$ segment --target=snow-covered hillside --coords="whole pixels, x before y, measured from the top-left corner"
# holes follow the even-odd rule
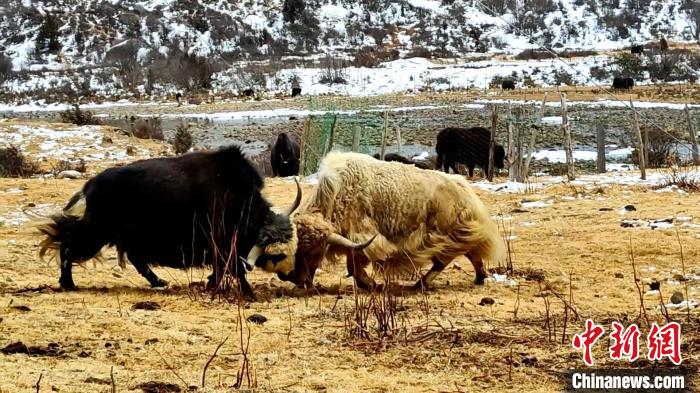
[[[241,89],[239,81],[259,78],[268,90],[287,89],[291,77],[310,82],[305,68],[319,68],[319,62],[308,64],[310,59],[322,59],[327,53],[357,67],[375,66],[380,62],[416,57],[465,58],[497,53],[512,55],[543,45],[559,51],[610,50],[666,38],[675,41],[696,41],[700,22],[700,3],[693,0],[379,0],[361,1],[339,0],[5,0],[0,5],[0,54],[0,83],[11,93],[71,89],[79,95],[102,94],[119,91],[146,95],[169,85],[182,89],[212,88]],[[418,77],[420,87],[429,79],[438,80],[430,86],[465,87],[465,83],[445,83],[444,75],[422,77],[420,72],[411,73],[412,82]],[[280,66],[274,70],[262,70],[249,62],[271,60]],[[315,92],[353,92],[343,86],[334,88],[315,88]],[[471,86],[483,87],[484,75],[480,76]]]

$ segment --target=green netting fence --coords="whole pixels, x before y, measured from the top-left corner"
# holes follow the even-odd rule
[[[300,174],[306,176],[317,172],[321,159],[331,150],[343,151],[354,151],[372,155],[381,152],[383,135],[395,131],[389,128],[385,112],[377,111],[355,112],[328,110],[325,114],[310,115],[307,119],[302,134],[302,154],[300,166]]]

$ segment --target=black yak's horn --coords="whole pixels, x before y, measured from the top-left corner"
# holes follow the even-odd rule
[[[295,177],[295,181],[297,188],[297,194],[294,203],[283,213],[288,216],[292,214],[300,205],[302,197],[302,193],[300,185],[297,179]]]

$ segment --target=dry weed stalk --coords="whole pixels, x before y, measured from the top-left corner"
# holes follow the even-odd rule
[[[43,376],[43,372],[41,372],[39,377],[35,385],[36,391],[36,393],[38,393],[40,392],[41,382]]]
[[[185,386],[189,386],[189,385],[168,362],[161,353],[154,348],[153,347],[153,351],[157,353],[165,365],[167,369],[173,373],[183,384]]]
[[[630,234],[629,243],[629,252],[630,260],[632,265],[633,273],[633,278],[635,286],[637,290],[640,303],[639,314],[638,318],[640,321],[643,317],[648,327],[650,324],[649,319],[645,309],[644,302],[643,293],[638,281],[634,252],[631,235]]]
[[[678,230],[676,230],[676,237],[679,245],[681,264],[683,278],[684,290],[685,299],[687,303],[686,306],[686,310],[687,322],[690,323],[690,308],[688,290],[688,280],[686,276],[685,262],[684,257],[683,245],[680,239]]]
[[[503,239],[506,246],[507,255],[506,256],[506,264],[505,269],[508,274],[512,276],[514,271],[513,262],[514,252],[512,230],[513,232],[513,225],[511,221],[507,229],[506,227],[505,220],[503,215],[501,213],[501,220],[500,225],[502,229]],[[500,266],[500,262],[499,260],[499,268]]]
[[[239,339],[240,351],[242,358],[242,363],[240,368],[237,372],[236,382],[233,387],[240,390],[243,386],[244,380],[248,389],[254,389],[258,387],[257,380],[254,369],[252,371],[249,357],[250,345],[250,339],[251,333],[250,326],[243,313],[243,309],[242,300],[236,301],[238,314],[237,321],[237,327],[239,331]]]
[[[110,371],[111,392],[112,393],[116,393],[117,391],[115,379],[114,377],[113,366],[111,366]]]
[[[671,323],[671,319],[667,308],[665,304],[663,297],[661,288],[660,285],[658,291],[659,295],[660,309],[662,314],[665,318],[667,323]]]
[[[228,339],[228,335],[215,349],[215,350],[208,360],[205,364],[205,365],[202,372],[201,387],[205,389],[205,385],[206,373],[208,368],[211,363],[216,356],[221,347],[223,346]]]
[[[521,284],[518,282],[516,294],[516,299],[514,303],[513,315],[514,320],[518,321],[517,320],[517,315],[519,310],[520,302],[520,294]]]
[[[551,342],[552,340],[552,327],[550,309],[550,304],[546,294],[543,291],[542,286],[540,282],[538,282],[540,296],[543,300],[545,309],[545,318],[543,328],[547,329],[548,337],[548,341]]]

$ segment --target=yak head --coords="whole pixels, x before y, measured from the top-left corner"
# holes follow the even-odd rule
[[[349,255],[354,252],[360,252],[365,248],[370,245],[376,236],[362,243],[357,243],[335,232],[332,225],[317,211],[305,211],[296,215],[293,219],[297,235],[297,249],[295,257],[295,270],[285,273],[278,273],[278,277],[284,281],[289,281],[301,287],[311,287],[316,270],[331,248],[334,250],[333,254],[342,254]]]
[[[279,214],[271,213],[266,219],[264,225],[260,228],[256,243],[250,251],[246,259],[247,268],[251,270],[256,266],[261,268],[266,271],[281,274],[287,274],[294,270],[295,262],[295,256],[297,248],[297,235],[295,226],[292,223],[292,215],[299,206],[301,202],[302,194],[300,185],[296,181],[297,189],[297,195],[295,201],[286,210]]]

